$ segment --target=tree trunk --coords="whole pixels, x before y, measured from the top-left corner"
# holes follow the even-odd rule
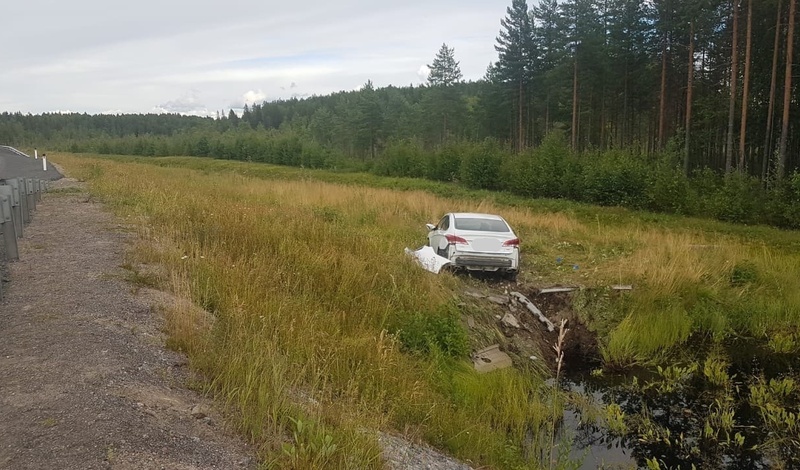
[[[550,128],[550,92],[549,90],[546,97],[545,114],[545,135],[549,134]]]
[[[739,0],[733,0],[733,29],[732,40],[731,63],[730,97],[729,102],[728,128],[725,153],[725,174],[730,173],[732,169],[734,142],[733,136],[735,120],[735,109],[737,92],[738,74],[738,4]]]
[[[663,38],[662,55],[662,69],[661,74],[660,97],[659,113],[657,146],[659,149],[663,147],[664,143],[666,119],[666,82],[667,60],[667,41],[666,36]]]
[[[690,21],[690,26],[689,49],[687,80],[687,93],[685,119],[685,142],[684,165],[684,174],[688,177],[690,166],[691,118],[692,112],[693,79],[694,73],[694,21]]]
[[[525,146],[524,118],[524,111],[523,113],[524,105],[524,101],[523,80],[521,79],[519,83],[519,91],[518,114],[518,152],[521,152]]]
[[[628,94],[628,63],[626,57],[625,72],[623,79],[623,113],[620,142],[623,147],[628,145],[630,140],[629,136],[632,132],[629,127]]]
[[[571,136],[571,142],[572,148],[575,152],[577,150],[578,126],[578,70],[577,53],[574,62],[573,87],[572,131]]]
[[[749,103],[749,84],[751,64],[751,47],[752,25],[752,4],[753,0],[748,0],[748,14],[747,21],[746,42],[745,63],[742,102],[741,122],[740,126],[739,147],[739,159],[738,170],[742,173],[745,169],[745,153],[747,122],[747,118]]]
[[[777,81],[777,70],[779,54],[780,41],[782,0],[778,0],[775,28],[774,42],[770,89],[768,111],[764,147],[763,152],[762,171],[761,176],[763,181],[767,181],[767,173],[772,155],[772,149],[773,141],[772,136],[773,130],[774,110]]]
[[[786,61],[785,74],[783,112],[782,128],[780,144],[779,157],[776,175],[779,180],[783,179],[785,173],[786,159],[786,152],[788,136],[790,111],[792,78],[793,47],[795,22],[796,0],[790,0],[787,40]]]

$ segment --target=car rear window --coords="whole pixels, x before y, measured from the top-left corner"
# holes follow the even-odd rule
[[[474,218],[455,218],[455,228],[459,230],[474,231],[499,232],[510,232],[510,229],[506,223],[502,220],[496,219]]]

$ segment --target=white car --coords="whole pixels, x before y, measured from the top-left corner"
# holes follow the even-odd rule
[[[439,256],[449,259],[454,267],[474,271],[496,272],[512,280],[516,279],[519,268],[519,239],[504,219],[497,215],[474,213],[449,213],[444,215],[437,225],[427,224],[429,244]]]

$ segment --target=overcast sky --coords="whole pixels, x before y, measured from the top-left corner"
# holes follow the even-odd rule
[[[212,115],[221,109],[240,108],[246,103],[356,89],[370,79],[377,87],[424,83],[424,65],[430,63],[443,42],[454,48],[465,79],[479,80],[495,57],[494,43],[510,0],[404,0],[400,1],[360,0],[193,0],[3,0],[4,20],[0,32],[0,111],[38,113],[55,111],[140,113],[163,111]]]

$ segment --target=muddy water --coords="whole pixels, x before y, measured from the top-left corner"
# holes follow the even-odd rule
[[[571,459],[582,462],[579,469],[614,468],[647,468],[647,459],[656,458],[662,468],[688,469],[693,467],[721,469],[800,468],[800,445],[797,427],[785,434],[768,431],[760,410],[750,404],[750,385],[786,377],[796,377],[800,371],[800,357],[796,354],[774,354],[760,341],[738,340],[722,345],[723,355],[728,363],[727,372],[731,378],[726,387],[712,384],[704,373],[703,363],[713,346],[701,340],[692,340],[682,351],[691,351],[692,358],[685,354],[671,358],[671,364],[681,364],[684,372],[679,379],[668,379],[655,368],[628,371],[624,374],[593,374],[589,372],[598,364],[588,364],[569,373],[561,385],[563,390],[582,397],[578,402],[584,404],[571,407],[565,412],[561,436],[573,442]],[[603,406],[614,403],[620,406],[626,417],[627,432],[622,436],[609,431],[600,419],[592,419]],[[729,432],[719,430],[716,411],[721,409],[732,412],[733,425]],[[783,403],[787,410],[797,413],[800,402],[800,394],[793,392]],[[594,404],[595,413],[589,412],[586,403]],[[776,444],[776,437],[788,438]],[[710,438],[708,429],[709,422],[713,432]],[[686,364],[696,363],[694,370]],[[717,344],[716,355],[721,352]]]

